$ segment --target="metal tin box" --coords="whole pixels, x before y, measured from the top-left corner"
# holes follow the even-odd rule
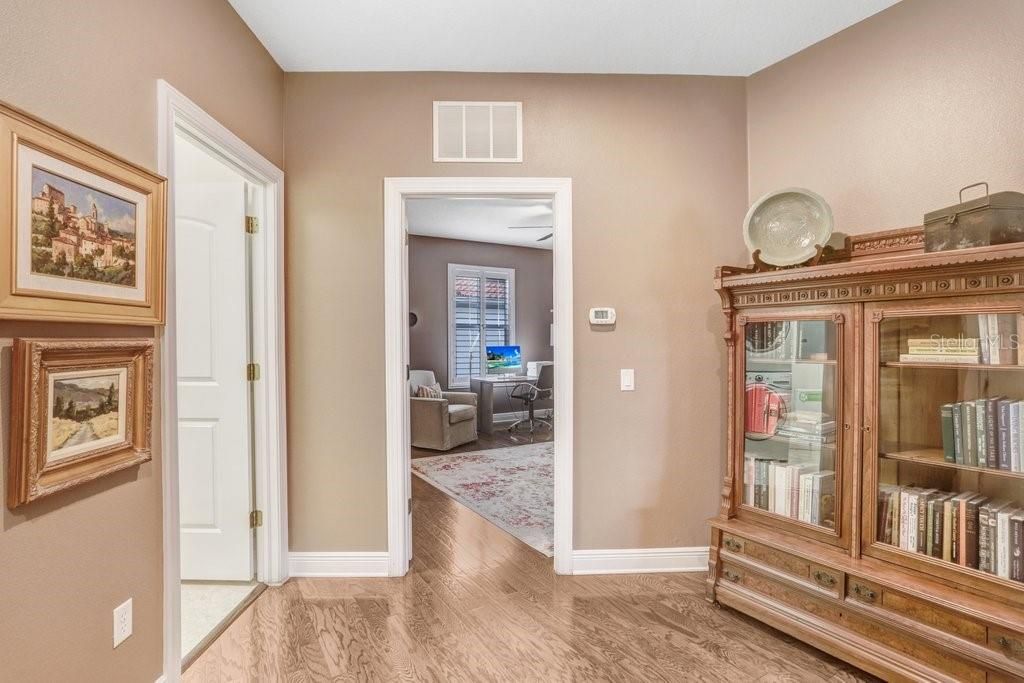
[[[1019,242],[1024,242],[1024,194],[1010,191],[988,194],[988,183],[977,183],[960,189],[961,203],[925,214],[924,218],[925,234],[925,252],[933,252]],[[963,195],[965,190],[984,185],[985,196],[964,202]]]

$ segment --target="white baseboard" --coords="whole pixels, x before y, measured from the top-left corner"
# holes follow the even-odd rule
[[[636,549],[612,549],[578,550],[573,551],[572,564],[574,575],[672,572],[690,572],[707,571],[708,567],[709,548],[705,546],[691,547]]]
[[[500,423],[511,422],[528,417],[528,411],[520,411],[516,412],[494,413],[491,420],[495,423]],[[543,419],[550,419],[552,413],[552,409],[535,409],[535,417]]]
[[[289,573],[291,577],[375,577],[388,576],[389,553],[385,552],[289,552]]]

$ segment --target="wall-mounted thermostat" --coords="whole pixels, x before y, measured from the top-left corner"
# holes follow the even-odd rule
[[[614,308],[608,307],[598,307],[596,308],[591,308],[589,312],[589,320],[592,325],[611,325],[615,323],[616,319],[616,312]]]

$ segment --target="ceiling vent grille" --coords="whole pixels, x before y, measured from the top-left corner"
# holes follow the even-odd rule
[[[433,153],[435,162],[522,162],[522,102],[475,102],[435,101],[433,108]]]

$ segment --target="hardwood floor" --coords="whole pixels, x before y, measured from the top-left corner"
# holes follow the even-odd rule
[[[293,579],[280,588],[268,588],[183,676],[186,683],[245,682],[392,681],[871,681],[875,679],[734,611],[712,607],[704,598],[703,573],[568,577],[554,576],[550,561],[419,479],[413,478],[414,561],[410,574],[400,579]]]
[[[525,432],[518,432],[510,433],[504,428],[508,425],[497,424],[493,435],[479,434],[477,440],[454,448],[448,451],[438,451],[412,447],[410,457],[415,458],[457,453],[461,453],[532,444],[546,442],[553,440],[553,430],[543,427],[538,427],[533,434]]]

